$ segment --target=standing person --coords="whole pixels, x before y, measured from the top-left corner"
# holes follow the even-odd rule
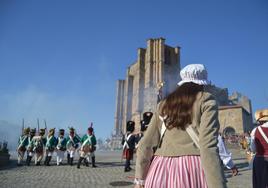
[[[221,159],[223,163],[226,168],[232,171],[232,175],[235,176],[238,174],[238,170],[232,159],[232,154],[228,151],[226,147],[223,139],[221,135],[219,133],[218,138],[218,145],[220,158]]]
[[[205,85],[209,84],[207,77],[207,72],[204,66],[200,64],[193,64],[187,66],[181,70],[180,74],[182,79],[178,84],[176,90],[167,96],[163,101],[159,103],[158,107],[144,136],[139,145],[137,153],[135,180],[135,188],[141,187],[150,188],[177,188],[181,187],[194,188],[198,187],[207,188],[226,188],[226,182],[219,155],[217,146],[218,140],[217,141],[219,127],[218,116],[218,108],[216,100],[210,93],[206,92]]]
[[[60,129],[59,132],[59,136],[57,140],[57,147],[56,145],[57,152],[56,150],[57,156],[57,166],[62,165],[63,157],[64,159],[64,154],[66,150],[67,140],[64,136],[64,131],[65,133],[64,129]]]
[[[133,121],[128,121],[127,124],[126,131],[127,131],[125,135],[124,135],[122,139],[123,151],[123,158],[125,158],[126,159],[124,171],[127,172],[133,169],[130,166],[130,162],[133,158],[133,155],[135,147],[135,135],[133,133],[135,129],[135,122]]]
[[[260,110],[256,111],[255,116],[256,121],[259,123],[259,126],[253,129],[251,133],[251,151],[256,153],[255,157],[253,161],[253,188],[267,188],[268,186],[268,134],[268,109],[263,109],[265,110]]]
[[[67,149],[67,163],[72,166],[73,165],[73,161],[75,153],[75,152],[79,146],[80,141],[80,137],[79,136],[75,134],[75,130],[72,126],[70,129],[69,127],[69,136],[67,138],[67,145],[66,143]]]
[[[47,137],[46,146],[45,144],[46,155],[44,164],[47,166],[50,166],[50,164],[49,164],[52,158],[53,154],[54,151],[57,145],[57,140],[55,136],[54,137],[55,132],[55,128],[51,129],[50,129],[48,134]]]
[[[30,166],[31,161],[33,156],[34,156],[34,146],[35,142],[33,138],[34,138],[36,131],[36,129],[31,129],[30,132],[30,134],[28,138],[27,153],[26,165],[29,166]]]
[[[80,165],[83,160],[85,161],[86,166],[89,166],[89,157],[91,157],[92,167],[93,168],[98,167],[95,164],[95,156],[94,152],[96,149],[96,138],[94,134],[93,133],[94,130],[91,124],[91,127],[88,128],[88,133],[83,136],[81,140],[82,145],[81,146],[80,153],[80,157],[77,166],[77,168],[80,168]]]
[[[40,129],[39,134],[39,136],[36,136],[32,139],[34,139],[34,143],[35,159],[35,164],[36,166],[40,166],[41,164],[41,160],[43,159],[44,153],[44,148],[46,143],[45,130],[46,129]]]
[[[88,133],[91,137],[91,148],[89,152],[89,154],[85,160],[87,160],[89,163],[90,159],[91,157],[91,164],[92,168],[96,168],[97,167],[95,163],[96,163],[95,155],[97,140],[95,134],[94,135],[93,123],[91,123],[91,127],[88,129]]]
[[[26,148],[28,144],[28,138],[30,130],[29,126],[27,129],[26,127],[23,131],[23,133],[19,138],[17,151],[18,153],[18,159],[17,166],[22,166],[22,162],[24,157],[25,151],[26,153]]]

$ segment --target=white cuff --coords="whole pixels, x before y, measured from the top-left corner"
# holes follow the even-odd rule
[[[144,180],[135,178],[134,180],[134,184],[139,185],[145,185],[145,181]]]

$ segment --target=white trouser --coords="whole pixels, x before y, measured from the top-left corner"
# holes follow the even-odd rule
[[[57,164],[58,166],[60,162],[61,164],[64,158],[64,151],[58,150],[57,151]]]
[[[36,152],[35,155],[35,164],[37,164],[37,162],[41,162],[42,158],[43,158],[44,152]]]
[[[90,158],[95,157],[95,156],[94,152],[89,152],[91,153],[88,153],[86,158],[88,162],[90,162]]]
[[[53,156],[53,151],[46,150],[46,156]]]
[[[27,156],[33,157],[34,156],[34,152],[30,151],[27,151]]]
[[[235,166],[232,160],[232,155],[227,149],[221,136],[219,134],[218,139],[218,143],[217,147],[218,145],[220,159],[221,159],[224,165],[225,166],[229,169],[231,169]]]
[[[18,164],[22,164],[20,163],[22,162],[24,157],[25,151],[18,151]]]
[[[70,156],[70,158],[74,158],[75,152],[77,150],[73,149],[69,149],[71,150],[67,150],[67,152]]]

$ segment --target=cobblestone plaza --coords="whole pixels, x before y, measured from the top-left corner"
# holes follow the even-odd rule
[[[13,154],[9,166],[0,168],[0,187],[3,188],[55,188],[96,188],[129,187],[133,187],[134,170],[130,172],[126,173],[123,172],[124,164],[121,159],[121,152],[117,151],[107,151],[103,152],[97,152],[96,156],[98,168],[94,168],[83,166],[78,170],[75,165],[71,167],[66,165],[60,166],[56,166],[55,161],[52,161],[52,166],[47,167],[45,166],[34,166],[33,164],[29,167],[25,166],[21,167],[16,166],[15,156]],[[231,149],[234,161],[239,169],[239,173],[236,177],[231,177],[231,173],[226,170],[225,172],[228,182],[228,187],[233,188],[247,188],[251,187],[251,170],[248,169],[248,164],[242,151],[238,149]],[[131,166],[134,169],[134,165]]]

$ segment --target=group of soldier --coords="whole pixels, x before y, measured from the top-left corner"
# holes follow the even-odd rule
[[[35,128],[32,129],[28,128],[23,129],[23,133],[19,138],[17,151],[18,153],[18,161],[17,165],[22,167],[23,163],[24,156],[26,153],[26,160],[25,164],[29,167],[34,156],[36,166],[40,166],[44,155],[45,157],[43,165],[49,166],[54,152],[56,153],[56,157],[57,165],[59,166],[63,164],[65,152],[67,152],[67,163],[73,167],[75,154],[77,151],[79,155],[79,159],[77,165],[78,169],[83,161],[86,166],[89,166],[89,162],[91,157],[91,163],[93,168],[96,168],[95,161],[95,156],[94,152],[96,149],[96,138],[94,134],[94,130],[91,124],[86,133],[82,138],[77,135],[73,127],[69,128],[69,136],[65,137],[65,129],[59,129],[58,137],[55,137],[55,128],[49,130],[46,135],[46,129],[41,129],[37,132]]]

